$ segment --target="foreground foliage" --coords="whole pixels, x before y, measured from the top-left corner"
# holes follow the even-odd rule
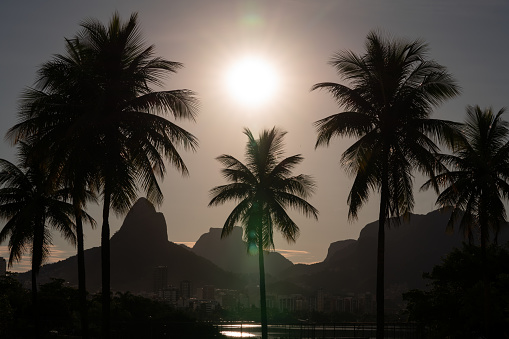
[[[43,154],[50,159],[57,178],[71,189],[73,204],[78,208],[86,204],[85,193],[87,188],[93,189],[103,200],[101,240],[102,290],[106,297],[103,301],[103,330],[105,338],[109,336],[110,306],[107,296],[110,291],[110,230],[109,221],[110,211],[120,214],[127,212],[136,198],[139,191],[144,191],[149,200],[158,204],[162,203],[163,195],[158,181],[166,172],[166,161],[184,175],[188,175],[188,170],[178,150],[196,150],[198,143],[196,137],[166,118],[171,116],[176,120],[195,120],[198,103],[194,92],[185,89],[156,91],[155,88],[163,86],[165,77],[177,72],[184,65],[156,56],[154,45],[147,45],[141,33],[136,14],[132,14],[128,20],[123,21],[116,12],[107,24],[94,19],[85,20],[81,25],[82,30],[71,39],[66,40],[66,53],[55,57],[40,68],[35,87],[27,89],[23,95],[19,112],[19,122],[9,130],[7,137],[14,142],[24,141],[34,146],[37,153]],[[85,278],[82,251],[82,236],[78,235],[81,285],[83,292]]]
[[[144,297],[134,295],[128,293],[118,293],[111,298],[112,312],[112,336],[120,338],[165,338],[169,337],[182,338],[222,338],[221,334],[210,324],[198,322],[192,315],[176,311],[167,305]],[[51,282],[40,286],[39,297],[40,301],[39,306],[44,315],[41,319],[41,337],[53,337],[78,336],[80,328],[78,289],[67,286],[62,279],[55,279]],[[32,306],[30,300],[30,293],[13,276],[0,277],[0,338],[33,338],[34,332],[31,320]],[[90,314],[90,334],[92,338],[100,338],[101,310],[101,294],[88,299]]]
[[[430,279],[429,290],[413,290],[402,295],[408,303],[407,308],[409,320],[418,322],[424,326],[429,326],[435,338],[478,338],[483,329],[483,267],[480,247],[465,244],[462,249],[456,249],[447,256],[440,265],[435,266],[431,273],[424,274],[425,278]],[[486,263],[485,268],[488,284],[488,296],[490,304],[488,319],[486,338],[507,338],[509,334],[509,275],[509,244],[503,247],[489,246],[486,250]]]
[[[355,179],[348,197],[349,219],[356,219],[360,209],[368,200],[371,192],[379,192],[380,198],[377,263],[377,338],[383,338],[384,314],[384,273],[385,227],[389,226],[389,217],[398,222],[400,216],[412,211],[414,204],[413,191],[413,171],[417,170],[427,176],[433,177],[434,173],[441,168],[435,158],[438,149],[433,140],[442,141],[455,124],[449,122],[430,118],[432,111],[443,102],[459,93],[459,88],[445,67],[427,58],[427,45],[420,40],[408,41],[384,37],[377,32],[370,32],[366,40],[366,52],[361,55],[348,50],[336,53],[329,63],[348,85],[330,82],[315,84],[312,89],[327,90],[344,111],[315,122],[317,137],[316,146],[328,146],[333,137],[353,137],[358,139],[342,154],[341,163]]]

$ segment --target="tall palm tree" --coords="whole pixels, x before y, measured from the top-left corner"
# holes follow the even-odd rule
[[[27,159],[27,145],[20,145],[20,167],[4,159],[0,159],[0,218],[8,221],[0,232],[0,243],[9,238],[8,246],[10,251],[8,265],[12,266],[15,262],[19,262],[24,254],[29,250],[32,255],[31,263],[32,267],[31,275],[32,279],[32,301],[34,308],[34,320],[35,336],[39,335],[37,296],[37,276],[43,263],[47,260],[52,242],[50,228],[57,230],[71,243],[75,245],[76,239],[74,231],[75,225],[72,218],[74,210],[72,205],[63,201],[62,193],[57,189],[48,174],[47,169],[44,163]],[[92,219],[84,213],[85,218]]]
[[[378,235],[376,300],[377,304],[377,338],[383,338],[384,314],[384,273],[385,227],[389,225],[389,218],[394,217],[394,222],[399,222],[399,217],[411,211],[414,206],[412,186],[414,169],[431,176],[441,165],[435,161],[435,155],[438,150],[433,138],[443,138],[445,132],[453,130],[454,123],[430,119],[431,110],[445,100],[458,94],[459,88],[444,67],[433,61],[426,59],[427,45],[419,40],[407,41],[383,37],[379,32],[369,32],[366,42],[366,52],[362,54],[346,51],[335,54],[329,63],[349,85],[327,82],[315,84],[311,90],[322,89],[328,91],[345,111],[314,122],[318,133],[316,146],[329,145],[331,138],[338,136],[358,137],[357,141],[342,154],[341,162],[348,172],[355,177],[348,199],[349,209],[349,219],[356,219],[360,208],[367,201],[371,190],[380,192],[380,202]]]
[[[305,200],[313,193],[315,186],[314,182],[310,176],[301,174],[296,176],[291,176],[292,169],[303,160],[301,154],[283,158],[283,137],[287,133],[273,127],[273,130],[264,130],[256,140],[250,130],[245,128],[244,133],[248,138],[245,155],[247,160],[246,165],[230,155],[221,155],[216,159],[225,167],[222,171],[224,178],[231,183],[213,188],[210,192],[212,196],[209,206],[219,205],[231,200],[239,202],[228,217],[223,227],[221,237],[229,236],[237,222],[241,222],[244,229],[244,237],[248,244],[248,251],[257,250],[259,259],[261,320],[262,324],[262,338],[267,338],[267,319],[264,262],[263,252],[274,248],[273,237],[274,228],[279,231],[288,242],[295,242],[299,232],[299,228],[286,212],[287,207],[297,208],[307,216],[318,218],[318,211]]]
[[[144,190],[151,201],[161,204],[163,196],[156,178],[164,176],[166,170],[164,159],[168,160],[183,174],[188,174],[187,168],[178,152],[178,147],[195,150],[198,143],[193,135],[162,116],[169,113],[176,119],[196,119],[197,99],[191,90],[154,91],[153,87],[163,85],[163,77],[177,71],[183,64],[154,56],[154,46],[146,46],[140,33],[136,14],[132,14],[128,21],[124,22],[115,13],[107,26],[92,18],[82,23],[82,31],[72,39],[67,41],[67,54],[58,56],[41,70],[35,89],[29,89],[28,99],[20,113],[22,121],[12,128],[8,135],[14,140],[35,138],[42,149],[47,149],[57,161],[56,169],[72,159],[72,168],[80,170],[89,179],[76,186],[89,185],[98,189],[103,199],[101,238],[103,313],[103,336],[108,338],[110,330],[110,246],[109,216],[111,208],[117,213],[125,213],[135,200],[139,186]]]
[[[447,227],[451,231],[459,218],[459,227],[469,242],[474,242],[474,235],[478,235],[484,259],[491,232],[495,239],[501,227],[506,221],[506,212],[503,200],[509,197],[509,124],[501,118],[506,109],[502,109],[495,114],[491,108],[482,109],[478,106],[466,106],[467,118],[462,130],[456,137],[452,146],[453,154],[441,154],[439,159],[451,169],[436,176],[439,186],[444,188],[437,199],[437,204],[442,207],[452,207],[452,213],[449,219]],[[429,181],[423,185],[423,189],[428,189]]]
[[[443,207],[452,207],[452,213],[449,219],[447,227],[451,231],[459,218],[459,227],[470,242],[474,242],[474,236],[478,234],[481,250],[481,258],[483,263],[484,307],[484,331],[490,330],[487,325],[489,320],[488,287],[486,271],[486,247],[490,240],[490,232],[496,240],[500,227],[506,222],[506,211],[504,203],[509,197],[509,123],[501,118],[506,109],[502,109],[496,113],[490,108],[482,109],[478,106],[466,106],[467,118],[462,130],[456,137],[452,146],[453,154],[441,154],[439,159],[451,169],[437,175],[437,183],[445,189],[437,197],[437,204]],[[424,189],[428,188],[430,182],[423,184]]]

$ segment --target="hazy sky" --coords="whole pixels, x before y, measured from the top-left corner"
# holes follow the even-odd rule
[[[290,212],[302,231],[296,244],[288,244],[278,236],[275,243],[293,262],[314,262],[324,260],[330,242],[351,238],[356,239],[363,226],[378,219],[378,195],[373,193],[369,204],[362,208],[358,221],[347,221],[347,197],[352,182],[339,165],[340,155],[352,141],[337,138],[329,148],[313,149],[316,137],[312,122],[341,111],[327,93],[308,91],[314,83],[326,81],[341,81],[327,62],[334,52],[349,49],[362,54],[366,35],[370,30],[380,29],[396,37],[421,38],[429,43],[431,58],[448,67],[462,88],[462,95],[438,108],[432,117],[463,122],[466,105],[492,106],[497,110],[509,104],[509,40],[507,23],[509,4],[505,1],[470,1],[460,0],[442,1],[283,0],[251,1],[234,0],[132,1],[3,1],[0,5],[0,40],[2,44],[0,59],[0,132],[2,136],[16,121],[17,101],[22,89],[33,84],[38,67],[57,53],[63,53],[65,36],[69,38],[79,31],[81,21],[91,17],[107,22],[116,10],[125,19],[133,12],[139,12],[139,22],[147,42],[156,45],[156,54],[169,60],[183,62],[186,67],[167,80],[163,89],[190,89],[198,93],[201,105],[197,123],[177,122],[199,138],[200,146],[196,153],[181,153],[190,171],[190,177],[184,178],[171,168],[162,184],[165,200],[158,210],[164,213],[167,223],[169,240],[176,242],[194,242],[211,227],[221,227],[234,204],[208,208],[209,189],[224,183],[215,156],[226,153],[243,160],[245,140],[242,129],[247,126],[257,135],[261,129],[277,126],[287,131],[286,144],[287,156],[299,153],[306,159],[294,172],[309,174],[316,179],[318,187],[315,196],[309,201],[320,210],[319,222],[304,218],[296,212]],[[236,102],[225,86],[225,75],[235,62],[250,55],[265,59],[275,70],[279,79],[279,88],[271,100],[259,107],[247,107]],[[421,193],[417,190],[423,180],[416,175],[416,213],[424,214],[434,209],[435,194],[431,192]],[[55,259],[71,256],[75,252],[55,234]],[[85,248],[100,246],[100,227],[94,230],[86,229]],[[15,153],[8,141],[0,144],[0,157],[13,161]],[[111,227],[112,234],[120,228],[123,218],[112,216]],[[101,225],[99,207],[91,207],[90,212]],[[0,256],[7,257],[6,243],[0,245]]]

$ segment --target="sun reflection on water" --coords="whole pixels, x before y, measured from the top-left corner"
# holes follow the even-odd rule
[[[226,336],[229,337],[234,337],[238,338],[243,337],[255,337],[255,335],[250,333],[241,332],[233,331],[221,331],[221,334]]]

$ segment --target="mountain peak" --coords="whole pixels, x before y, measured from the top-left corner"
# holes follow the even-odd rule
[[[222,228],[210,228],[208,233],[203,234],[197,241],[192,249],[193,252],[208,259],[223,269],[232,272],[249,273],[258,272],[258,256],[253,256],[248,254],[246,245],[242,238],[243,234],[243,228],[236,225],[228,236],[221,238]],[[276,274],[290,267],[294,264],[276,251],[271,253],[266,252],[265,261],[266,272],[270,274]]]
[[[151,246],[164,245],[168,242],[167,227],[164,215],[156,210],[153,204],[147,198],[139,198],[127,214],[123,223],[119,231],[112,237],[112,241],[117,241],[121,240],[122,243],[136,243],[137,246],[148,244]]]

